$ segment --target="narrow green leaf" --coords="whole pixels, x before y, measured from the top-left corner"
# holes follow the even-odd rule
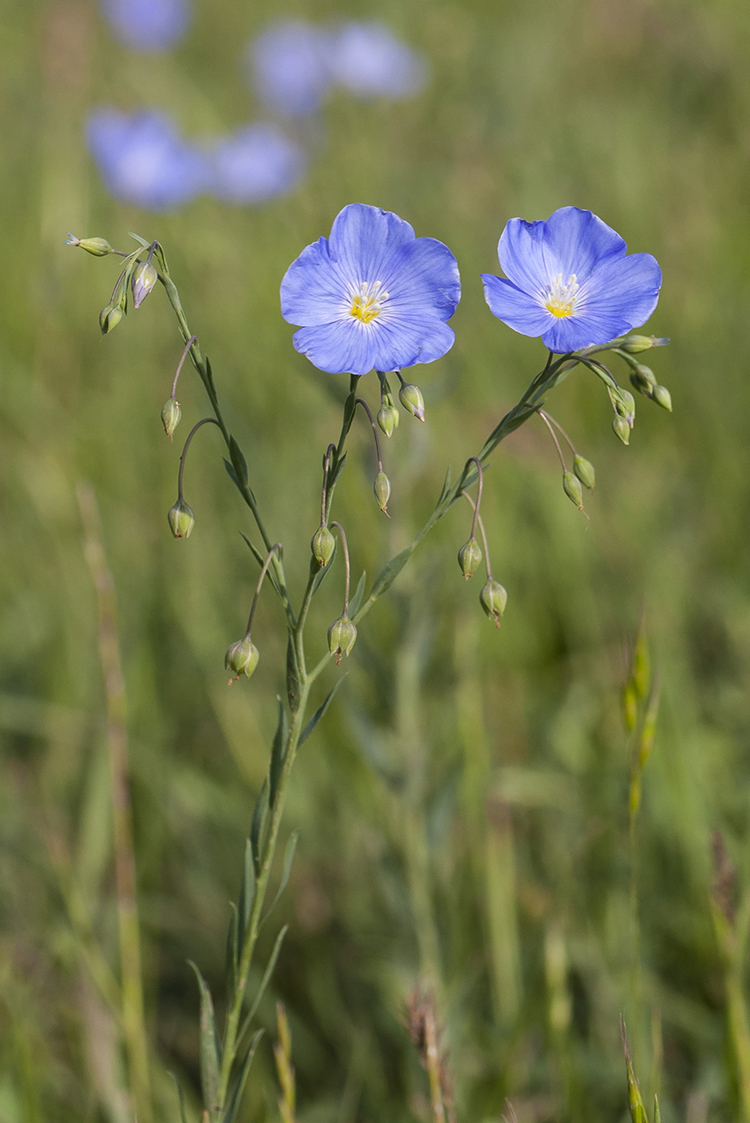
[[[250,1009],[243,1023],[237,1039],[239,1044],[248,1030],[256,1014],[269,983],[276,965],[285,936],[288,930],[288,925],[285,925],[280,931],[277,937],[270,957],[257,992]]]
[[[444,502],[448,495],[450,488],[452,473],[450,465],[449,464],[446,474],[442,490],[436,505],[437,508]]]
[[[242,486],[232,464],[225,458],[222,459],[226,470],[231,480],[239,490],[242,490]]]
[[[340,459],[334,467],[329,479],[329,489],[335,486],[345,467],[348,453],[345,451]]]
[[[268,780],[265,779],[255,806],[251,825],[250,840],[255,863],[256,876],[260,871],[262,845],[261,840],[266,822],[269,805],[269,789]]]
[[[364,595],[366,580],[366,572],[363,571],[353,596],[350,600],[349,607],[349,612],[350,618],[355,616],[361,604]]]
[[[248,482],[248,469],[246,460],[234,436],[230,435],[229,447],[231,462],[237,476],[242,482],[246,486]]]
[[[215,398],[216,397],[216,393],[211,364],[208,356],[204,356],[205,372],[207,382]]]
[[[331,570],[332,570],[337,551],[337,543],[335,543],[333,552],[328,562],[325,566],[318,569],[313,582],[312,593],[313,597],[317,592],[322,582]],[[313,559],[311,564],[315,564]]]
[[[178,1080],[175,1074],[168,1070],[168,1074],[174,1082],[176,1088],[178,1100],[180,1116],[180,1123],[188,1123],[186,1113],[183,1092]]]
[[[293,863],[299,836],[299,830],[294,830],[290,835],[285,848],[282,876],[277,892],[272,903],[263,919],[264,924],[273,911],[281,897],[288,883]]]
[[[286,754],[286,749],[288,741],[289,725],[286,709],[280,696],[278,702],[278,722],[272,746],[269,769],[269,779],[270,787],[269,802],[271,807],[275,805],[276,794]]]
[[[661,1123],[660,1107],[659,1106],[658,1097],[655,1093],[654,1098],[654,1123]]]
[[[196,975],[200,990],[200,1058],[201,1078],[204,1107],[210,1113],[217,1105],[221,1059],[221,1047],[216,1025],[213,1004],[210,991],[198,967],[193,961],[188,961]]]
[[[286,672],[287,698],[292,715],[296,714],[299,706],[300,686],[300,676],[299,669],[295,647],[291,633],[288,639],[287,647]]]
[[[244,532],[240,531],[242,537],[249,548],[261,568],[265,562],[265,558],[257,549],[249,538]],[[281,597],[281,592],[274,573],[272,565],[267,572],[267,577],[271,582],[277,594]],[[230,467],[225,459],[224,464]]]
[[[258,1029],[252,1040],[237,1077],[230,1093],[228,1104],[221,1118],[221,1123],[233,1123],[236,1118],[249,1071],[258,1043],[264,1032],[264,1029]]]
[[[306,724],[299,739],[300,747],[310,735],[327,710],[336,693],[346,677],[346,675],[342,675],[337,681],[321,705]]]
[[[246,841],[244,860],[243,876],[238,903],[236,950],[236,962],[239,964],[248,924],[254,901],[256,885],[256,868],[252,841],[249,837]]]
[[[231,915],[227,935],[225,958],[226,983],[228,995],[228,1004],[230,1004],[234,996],[236,985],[236,971],[238,960],[238,909],[234,903],[230,902]]]
[[[385,593],[407,563],[416,546],[416,541],[414,541],[391,560],[384,568],[378,576],[373,585],[368,600],[373,601]]]
[[[150,248],[151,242],[146,241],[137,234],[131,231],[129,235],[135,240],[144,248]]]

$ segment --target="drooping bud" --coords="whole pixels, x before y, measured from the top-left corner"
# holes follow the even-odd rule
[[[108,305],[100,312],[99,321],[101,332],[105,335],[112,331],[119,323],[122,319],[124,314],[124,310],[120,302]]]
[[[613,419],[612,426],[614,432],[624,445],[628,445],[630,437],[630,426],[626,420],[623,417],[617,416]]]
[[[618,415],[626,420],[631,428],[633,427],[635,414],[635,400],[630,392],[618,386],[612,392],[612,396],[615,408]]]
[[[575,473],[570,471],[563,472],[563,487],[566,494],[575,505],[579,511],[583,511],[583,495],[581,483]]]
[[[482,560],[482,552],[476,538],[472,537],[461,547],[458,553],[458,559],[459,565],[464,576],[467,580],[474,575]]]
[[[576,454],[573,463],[573,471],[580,482],[589,490],[593,490],[595,485],[595,470],[593,465],[586,459],[578,454]]]
[[[657,403],[657,404],[666,410],[672,413],[672,405],[670,393],[666,387],[661,385],[657,385],[654,387],[653,398]]]
[[[322,568],[326,566],[332,558],[335,548],[335,540],[331,532],[327,526],[321,526],[314,535],[311,541],[311,548],[313,556],[318,565]]]
[[[182,500],[180,500],[168,511],[168,519],[170,527],[175,538],[185,538],[189,537],[195,521],[193,512],[189,505]]]
[[[630,381],[636,390],[648,398],[652,398],[656,382],[653,372],[650,368],[643,364],[639,364],[630,371]]]
[[[225,669],[232,672],[234,676],[229,682],[236,681],[243,674],[250,678],[256,668],[259,660],[259,651],[248,637],[232,644],[227,650],[225,657]]]
[[[403,406],[422,423],[425,419],[424,404],[422,395],[418,387],[412,384],[403,384],[400,389],[399,394],[399,398]]]
[[[68,232],[66,240],[66,244],[82,248],[89,253],[95,256],[105,256],[115,252],[106,240],[102,238],[86,238],[80,239]]]
[[[378,426],[385,435],[390,438],[393,432],[398,425],[398,411],[394,408],[385,404],[378,412],[377,417]]]
[[[382,512],[387,513],[387,505],[391,492],[391,487],[389,479],[382,470],[377,475],[374,484],[374,491],[379,507]]]
[[[646,336],[634,334],[625,337],[623,341],[619,344],[620,348],[630,354],[636,354],[654,347],[667,345],[669,342],[669,338],[658,338],[654,336]]]
[[[170,398],[165,404],[161,412],[161,419],[166,435],[171,439],[176,428],[181,418],[181,410],[179,404],[176,399]]]
[[[343,656],[348,656],[355,642],[357,635],[357,628],[347,615],[343,615],[330,626],[327,634],[330,654],[336,656],[336,664],[339,665]]]
[[[493,579],[489,579],[480,592],[480,603],[486,615],[494,620],[499,629],[501,617],[504,613],[508,597],[507,592],[501,584]]]
[[[158,280],[158,275],[154,266],[147,261],[139,264],[134,271],[132,283],[133,297],[133,303],[136,310],[143,302],[150,293]]]

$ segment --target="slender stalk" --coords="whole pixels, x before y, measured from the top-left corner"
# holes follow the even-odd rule
[[[467,461],[467,465],[472,462],[476,463],[478,484],[477,497],[476,504],[470,500],[474,513],[472,523],[470,538],[474,539],[476,535],[477,521],[478,521],[483,489],[483,471],[481,462],[478,457],[472,456]],[[469,498],[467,493],[463,490],[462,494]]]
[[[281,551],[282,547],[280,543],[275,543],[269,552],[264,562],[259,576],[250,610],[246,632],[244,638],[246,640],[250,638],[253,620],[263,583],[272,560],[275,551]]]
[[[553,425],[561,434],[567,443],[574,457],[577,455],[576,449],[571,439],[565,430],[557,420],[544,410],[540,409],[538,411],[540,416]]]
[[[362,398],[355,398],[355,405],[360,405],[365,411],[371,424],[376,450],[378,466],[378,473],[383,471],[382,461],[381,448],[376,424],[371,411],[367,403]]]
[[[102,542],[100,518],[94,493],[90,486],[80,483],[77,494],[84,530],[85,554],[97,593],[100,655],[104,679],[107,715],[107,745],[109,749],[115,861],[115,876],[122,984],[122,1022],[134,1108],[141,1123],[151,1123],[152,1115],[147,1037],[144,1012],[139,923],[138,917],[126,722],[126,700],[118,637],[114,583],[107,565]]]
[[[563,468],[563,472],[567,472],[567,467],[561,447],[547,414],[542,410],[537,410],[537,412],[545,424],[551,436],[554,443]]]
[[[350,560],[347,540],[345,532],[340,523],[334,520],[330,525],[336,527],[340,534],[344,551],[345,571],[345,587],[343,611],[343,616],[348,616],[350,587]]]
[[[193,344],[198,342],[196,335],[191,335],[189,339],[186,343],[181,357],[179,361],[173,381],[171,391],[171,398],[175,398],[178,380],[185,361],[190,350]]]
[[[492,581],[492,576],[490,558],[487,539],[483,521],[479,513],[479,503],[475,503],[469,494],[465,490],[461,494],[467,499],[475,513],[474,522],[472,529],[472,538],[475,534],[476,524],[478,523],[482,540],[487,580]]]
[[[187,452],[194,436],[201,427],[206,424],[219,424],[214,417],[206,417],[195,424],[188,435],[186,439],[180,459],[178,477],[178,501],[184,501],[183,484],[184,469]]]

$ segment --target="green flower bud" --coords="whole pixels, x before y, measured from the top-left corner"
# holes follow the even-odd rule
[[[635,334],[626,336],[619,346],[623,350],[631,354],[636,354],[654,347],[666,345],[669,343],[669,339],[652,336],[648,337],[642,335]]]
[[[116,304],[110,304],[101,311],[99,318],[100,327],[102,334],[106,335],[116,327],[122,319],[124,314],[124,310],[119,302]]]
[[[336,664],[339,665],[343,656],[348,656],[355,642],[357,635],[357,628],[347,615],[343,615],[330,626],[327,634],[330,654],[336,656]]]
[[[229,682],[236,681],[242,674],[251,677],[259,661],[259,651],[248,637],[232,644],[227,650],[225,657],[225,669],[232,672],[234,676]]]
[[[382,471],[378,473],[374,482],[374,491],[379,507],[382,512],[387,513],[387,505],[391,492],[391,487],[389,479],[385,473]]]
[[[671,395],[667,388],[661,385],[656,385],[654,388],[653,398],[656,403],[666,410],[672,413],[672,408]]]
[[[458,555],[458,561],[462,572],[466,580],[472,577],[481,563],[483,554],[480,547],[476,539],[472,537],[460,548]]]
[[[563,475],[563,487],[566,494],[575,505],[579,511],[583,511],[583,495],[581,483],[575,473],[570,471],[565,471]]]
[[[624,445],[628,445],[630,437],[630,426],[626,420],[620,416],[616,416],[613,420],[612,427],[616,435]]]
[[[423,397],[418,387],[412,384],[405,384],[401,386],[399,393],[399,398],[403,406],[419,420],[423,422],[425,418]]]
[[[327,526],[321,526],[314,535],[311,541],[311,548],[313,556],[319,567],[324,568],[332,558],[335,548],[335,540],[331,532]]]
[[[589,490],[593,490],[595,485],[595,470],[593,465],[586,459],[576,453],[573,464],[573,471],[580,482]]]
[[[181,418],[181,410],[179,404],[176,399],[170,398],[165,404],[161,412],[161,419],[166,435],[171,439],[176,428]]]
[[[143,302],[150,293],[158,280],[158,275],[156,269],[148,262],[142,262],[134,269],[132,283],[134,308],[138,309]]]
[[[508,597],[507,592],[501,584],[493,579],[489,579],[480,592],[480,603],[485,614],[490,618],[494,619],[496,625],[499,629],[501,617],[504,613]]]
[[[66,239],[66,244],[76,246],[85,250],[89,253],[95,256],[105,256],[115,252],[106,240],[102,238],[87,238],[81,239],[69,233]]]
[[[635,400],[630,392],[618,386],[612,392],[615,408],[618,415],[626,420],[631,428],[633,427],[635,411]]]
[[[647,377],[642,371],[650,369],[639,365],[639,368],[631,370],[630,375],[630,379],[631,383],[636,390],[644,396],[650,399],[653,398],[654,384],[654,380]]]
[[[394,408],[385,404],[378,412],[377,417],[378,426],[385,435],[390,438],[393,432],[398,425],[398,411]]]
[[[185,538],[189,537],[195,521],[193,512],[189,505],[182,500],[180,500],[168,511],[168,521],[174,537],[177,538]]]

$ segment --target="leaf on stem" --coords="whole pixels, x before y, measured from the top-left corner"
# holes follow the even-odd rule
[[[299,830],[294,830],[290,835],[285,848],[283,867],[281,880],[274,899],[262,921],[263,924],[268,919],[281,897],[288,883],[299,837]]]
[[[361,604],[364,595],[366,580],[366,572],[363,571],[354,594],[350,599],[349,608],[349,614],[350,618],[356,614]]]
[[[296,651],[293,637],[290,632],[288,639],[287,648],[286,668],[287,676],[287,696],[290,709],[292,714],[296,714],[299,707],[300,687],[300,677]]]
[[[261,568],[265,562],[265,558],[257,549],[245,533],[241,531],[240,533]],[[281,597],[281,591],[272,567],[268,568],[267,575],[271,582],[276,593]],[[224,459],[225,466],[236,483],[236,475],[230,464]]]
[[[346,677],[346,675],[342,675],[337,681],[321,705],[315,712],[305,726],[299,740],[300,747],[310,735],[318,723],[325,714],[336,693]]]
[[[265,779],[254,809],[249,840],[253,851],[256,875],[260,873],[262,847],[261,840],[266,822],[269,805],[269,789],[268,780]]]
[[[344,452],[340,459],[336,461],[331,472],[328,485],[329,492],[335,486],[344,470],[347,458],[347,452]]]
[[[236,986],[236,971],[238,960],[238,936],[239,920],[238,907],[230,901],[231,912],[227,935],[225,959],[225,967],[227,983],[228,1001],[230,1005],[234,997]]]
[[[257,1031],[252,1040],[230,1094],[227,1106],[221,1117],[221,1123],[233,1123],[237,1115],[250,1067],[259,1041],[264,1032],[262,1028]]]
[[[180,1118],[180,1123],[187,1123],[187,1119],[183,1094],[181,1086],[174,1072],[168,1071],[168,1074],[174,1082],[176,1088],[178,1099]]]
[[[270,807],[274,806],[280,778],[286,754],[289,730],[289,720],[282,699],[278,696],[278,722],[272,746],[269,768],[269,776],[270,792],[269,797]]]
[[[238,1046],[250,1026],[256,1014],[269,983],[276,965],[285,936],[288,930],[288,925],[285,925],[280,931],[277,937],[270,957],[254,1000],[239,1032],[237,1039]]]
[[[248,485],[248,469],[246,460],[234,436],[230,435],[229,447],[231,462],[236,475],[245,487]]]
[[[151,242],[145,240],[135,233],[130,231],[128,235],[138,242],[142,247],[147,249],[151,247]]]
[[[248,838],[246,842],[244,860],[243,877],[239,896],[237,922],[237,933],[235,949],[235,955],[236,963],[239,964],[242,949],[248,924],[254,901],[256,884],[256,866],[252,839]]]
[[[201,1079],[204,1107],[209,1114],[217,1105],[221,1059],[221,1047],[216,1025],[213,1004],[209,988],[197,966],[193,961],[188,961],[196,975],[200,990],[200,1059]]]

